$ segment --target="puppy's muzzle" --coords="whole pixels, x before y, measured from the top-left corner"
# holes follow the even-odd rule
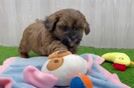
[[[70,48],[76,46],[74,45],[78,45],[80,43],[81,39],[80,39],[76,36],[69,37],[67,36],[63,38],[62,39],[62,43],[70,47]]]

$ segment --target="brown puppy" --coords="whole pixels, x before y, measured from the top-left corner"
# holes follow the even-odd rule
[[[20,55],[23,57],[28,57],[28,53],[31,49],[32,50],[37,53],[41,55],[48,55],[56,51],[61,50],[68,50],[72,52],[73,53],[75,53],[78,46],[83,36],[83,32],[85,32],[86,36],[90,31],[89,26],[83,14],[77,10],[71,9],[65,9],[58,11],[47,17],[46,20],[43,21],[39,20],[32,24],[27,27],[24,32],[23,35],[19,48]]]

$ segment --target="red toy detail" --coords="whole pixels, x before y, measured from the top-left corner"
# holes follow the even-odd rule
[[[114,68],[120,71],[125,71],[126,69],[126,65],[115,63],[113,65]]]

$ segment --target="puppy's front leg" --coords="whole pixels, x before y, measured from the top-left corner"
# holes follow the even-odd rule
[[[53,40],[49,46],[48,44],[47,51],[48,56],[49,55],[56,51],[64,50],[68,50],[68,48],[63,44],[59,41],[54,40],[54,42]]]

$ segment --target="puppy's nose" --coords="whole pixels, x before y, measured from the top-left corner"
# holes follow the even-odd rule
[[[71,42],[70,45],[70,47],[74,47],[75,45],[75,43]]]
[[[75,40],[71,40],[70,45],[69,43],[70,47],[74,47],[76,45],[80,44],[81,39],[73,39]]]
[[[74,35],[69,38],[72,40],[72,41],[76,39],[77,39],[77,38],[76,34],[74,37]]]

